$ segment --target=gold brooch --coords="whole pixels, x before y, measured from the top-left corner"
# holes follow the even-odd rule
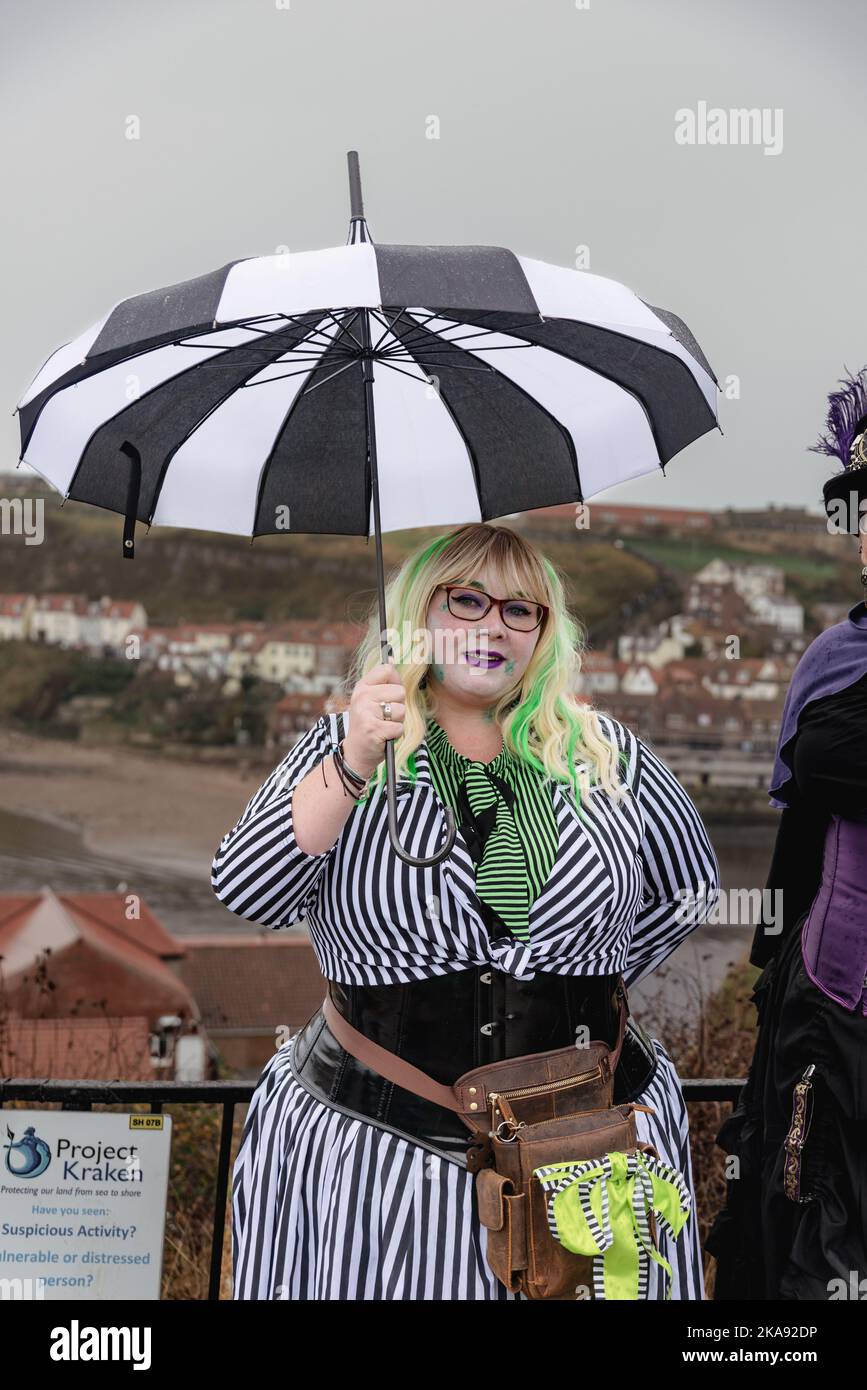
[[[855,437],[850,448],[849,468],[856,468],[867,464],[867,428]]]

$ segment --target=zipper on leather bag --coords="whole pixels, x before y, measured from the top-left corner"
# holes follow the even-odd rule
[[[566,1089],[574,1088],[602,1078],[603,1072],[602,1065],[598,1065],[593,1069],[551,1082],[499,1092],[488,1092],[488,1102],[490,1107],[492,1131],[501,1141],[508,1142],[513,1140],[518,1130],[534,1126],[524,1121],[518,1121],[510,1104],[512,1100],[525,1098],[532,1095],[553,1094]],[[495,1119],[497,1110],[503,1117],[498,1125]]]
[[[489,1092],[489,1100],[502,1098],[509,1100],[556,1091],[578,1085],[586,1084],[593,1080],[602,1078],[602,1066],[598,1065],[593,1069],[550,1082],[498,1092]]]

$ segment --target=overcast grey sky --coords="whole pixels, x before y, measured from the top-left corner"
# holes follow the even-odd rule
[[[124,297],[201,274],[239,257],[344,244],[349,220],[345,150],[358,148],[370,231],[383,242],[490,243],[561,265],[574,265],[577,246],[589,246],[589,270],[624,282],[647,300],[678,312],[695,332],[720,380],[736,377],[740,398],[720,399],[721,426],[674,459],[666,471],[611,490],[606,500],[676,506],[818,505],[829,462],[805,451],[823,425],[826,397],[843,370],[867,363],[864,287],[867,12],[860,0],[588,0],[438,0],[151,0],[137,4],[105,0],[2,0],[2,124],[5,168],[5,328],[0,345],[3,432],[0,466],[15,468],[19,432],[11,411],[45,358]],[[678,144],[676,111],[765,109],[768,137],[763,143]],[[125,138],[130,116],[140,119],[140,139]],[[439,139],[428,139],[432,115],[439,120]]]

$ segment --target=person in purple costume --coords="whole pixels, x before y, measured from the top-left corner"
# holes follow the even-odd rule
[[[823,486],[829,529],[857,537],[865,596],[844,619],[819,635],[804,653],[794,673],[784,708],[770,793],[771,803],[782,811],[767,887],[782,892],[782,923],[758,924],[749,961],[763,969],[752,994],[758,1015],[757,1043],[745,1086],[715,1141],[730,1157],[726,1200],[704,1245],[716,1261],[715,1300],[828,1300],[866,1296],[867,1290],[867,738],[867,366],[829,396],[828,429],[812,450],[834,456],[844,465]]]

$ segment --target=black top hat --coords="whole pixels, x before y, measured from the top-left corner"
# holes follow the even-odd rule
[[[841,389],[830,394],[827,418],[827,431],[810,450],[838,458],[842,465],[823,486],[823,494],[826,512],[836,522],[835,529],[850,534],[859,534],[862,513],[865,517],[864,525],[867,530],[867,365],[855,376],[849,374],[840,381]]]

